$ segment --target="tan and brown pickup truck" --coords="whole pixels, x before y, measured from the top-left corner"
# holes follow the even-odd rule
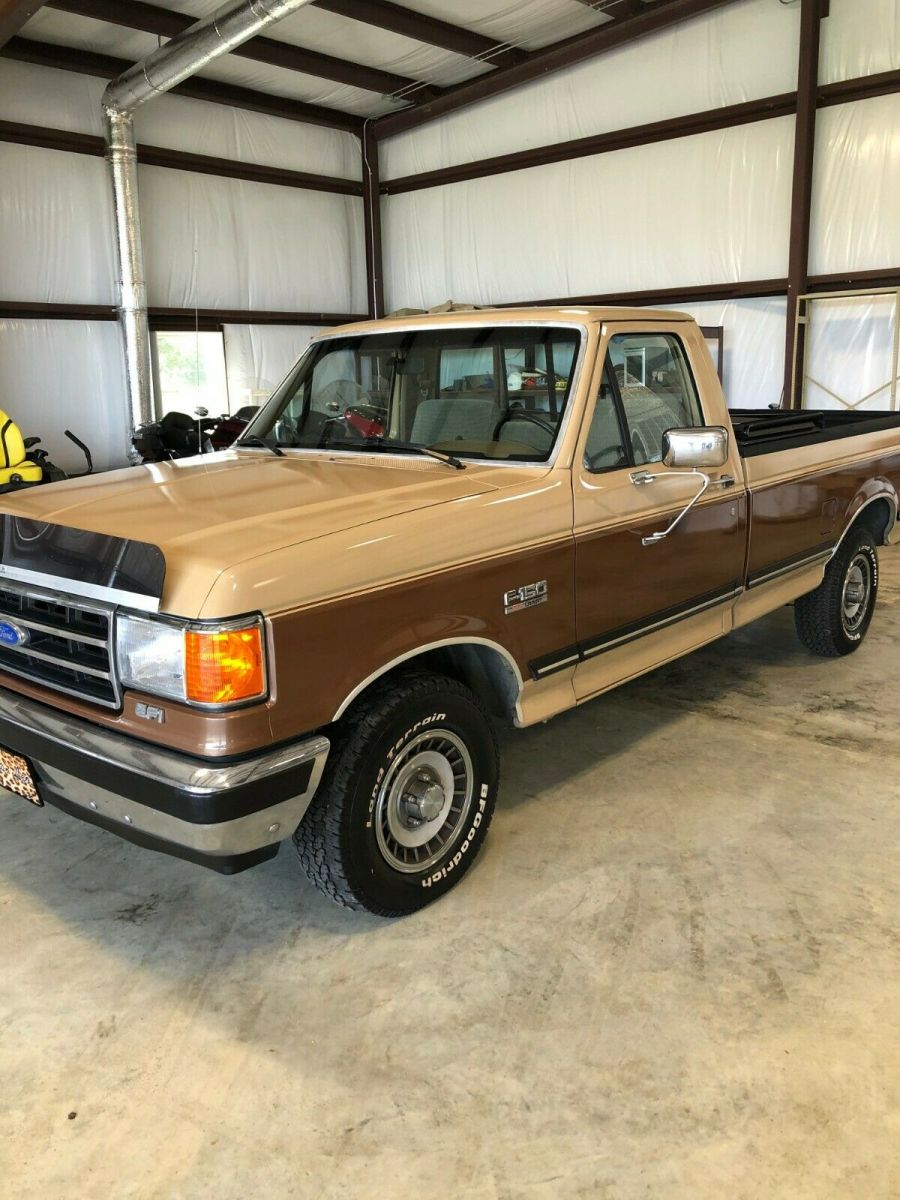
[[[9,791],[58,808],[142,844],[232,873],[266,859],[292,837],[305,873],[336,901],[388,915],[411,912],[454,886],[475,859],[491,821],[499,781],[494,716],[527,726],[560,713],[792,601],[800,640],[814,653],[836,657],[858,648],[871,621],[878,585],[877,548],[895,533],[900,482],[900,414],[728,410],[701,332],[688,315],[645,310],[563,308],[468,312],[387,320],[344,327],[314,341],[235,447],[227,452],[139,467],[3,496],[0,573],[0,783]]]

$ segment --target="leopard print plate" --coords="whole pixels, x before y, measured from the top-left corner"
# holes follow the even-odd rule
[[[43,802],[38,794],[30,767],[25,759],[8,751],[0,749],[0,787],[25,798],[35,805],[42,806]]]

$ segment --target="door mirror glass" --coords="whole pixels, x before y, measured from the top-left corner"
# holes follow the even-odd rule
[[[708,426],[697,428],[674,428],[664,432],[662,440],[662,461],[666,467],[683,468],[722,467],[728,460],[728,431],[723,427]]]

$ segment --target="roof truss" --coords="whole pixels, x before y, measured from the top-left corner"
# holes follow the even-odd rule
[[[0,48],[20,31],[22,27],[42,6],[42,0],[0,0]]]
[[[231,52],[252,60],[384,94],[393,94],[415,86],[418,97],[433,99],[442,93],[443,89],[391,72],[345,60],[288,43],[257,35]],[[170,38],[191,27],[196,19],[186,14],[140,0],[46,0],[47,7]]]
[[[624,15],[588,31],[563,40],[527,54],[524,60],[448,89],[436,100],[419,102],[402,111],[379,118],[375,123],[376,137],[381,138],[403,132],[487,98],[503,93],[559,70],[575,65],[635,39],[672,26],[682,21],[734,2],[734,0],[659,0],[651,6],[640,5],[641,12],[628,2]],[[614,15],[612,4],[605,10]]]
[[[194,75],[171,89],[174,94],[317,125],[360,133],[364,123],[362,117],[326,107],[257,91]],[[14,36],[0,51],[0,56],[44,66],[111,79],[116,78],[134,64],[115,57]]]
[[[631,41],[735,1],[730,0],[580,0],[585,5],[611,18],[601,25],[533,52],[510,46],[463,27],[416,12],[390,0],[312,0],[322,9],[487,63],[492,70],[448,89],[269,38],[255,37],[233,53],[261,62],[384,94],[404,96],[409,106],[370,121],[376,139],[398,134],[586,60]],[[364,118],[328,107],[285,98],[194,76],[174,90],[179,94],[360,133]],[[166,37],[173,37],[194,23],[191,16],[142,0],[46,0],[49,7]],[[110,77],[131,65],[111,56],[13,37],[0,54],[63,69]],[[35,0],[0,0],[0,47],[4,40],[4,13],[11,30],[14,12],[19,28],[41,5]]]
[[[467,57],[487,61],[498,67],[524,61],[526,52],[462,27],[426,15],[387,0],[312,0],[321,9],[396,33],[417,41],[442,48]]]

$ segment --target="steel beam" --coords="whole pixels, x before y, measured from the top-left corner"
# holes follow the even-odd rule
[[[216,80],[195,76],[187,79],[171,90],[175,94],[315,125],[361,133],[364,118],[338,110],[224,83]],[[117,77],[133,65],[127,61],[115,57],[64,46],[14,37],[0,51],[0,56],[63,70],[91,75],[108,80]]]
[[[392,195],[520,170],[548,164],[601,154],[788,115],[795,112],[795,93],[787,93],[623,129],[566,141],[381,182],[381,193]]]
[[[141,164],[309,190],[356,196],[363,196],[363,185],[357,181],[203,155],[144,144],[137,144],[137,159]],[[106,148],[102,137],[69,131],[4,121],[0,121],[0,142],[12,143],[100,157],[105,156]]]
[[[486,74],[447,90],[439,98],[381,118],[375,122],[375,136],[380,139],[412,129],[438,117],[460,110],[487,98],[506,92],[554,72],[583,62],[624,44],[734,2],[734,0],[660,0],[642,14],[610,22],[527,55],[524,61]],[[366,0],[340,0],[340,3],[362,8]]]
[[[217,329],[226,324],[321,326],[328,327],[366,320],[365,314],[281,311],[274,310],[187,309],[150,306],[148,310],[150,328],[172,330]],[[68,304],[22,301],[0,301],[0,319],[43,319],[88,321],[93,320],[118,321],[118,309],[110,305]]]
[[[26,23],[43,5],[43,0],[0,0],[0,47],[4,46]]]
[[[362,155],[364,230],[366,259],[367,299],[369,314],[372,318],[384,316],[383,261],[381,223],[381,202],[380,198],[378,144],[372,133],[371,123],[366,123],[362,138]]]
[[[316,6],[330,12],[468,57],[487,61],[499,67],[527,60],[527,53],[478,33],[385,0],[313,0]]]
[[[801,0],[800,35],[789,245],[789,250],[783,408],[802,408],[803,360],[806,342],[805,327],[796,321],[798,299],[809,288],[808,269],[818,86],[820,27],[822,16],[822,0]]]
[[[232,52],[237,56],[383,94],[390,94],[414,87],[421,98],[435,98],[442,90],[405,76],[345,60],[278,40],[257,36]],[[139,0],[46,0],[49,7],[169,38],[181,33],[196,21],[194,17]]]

